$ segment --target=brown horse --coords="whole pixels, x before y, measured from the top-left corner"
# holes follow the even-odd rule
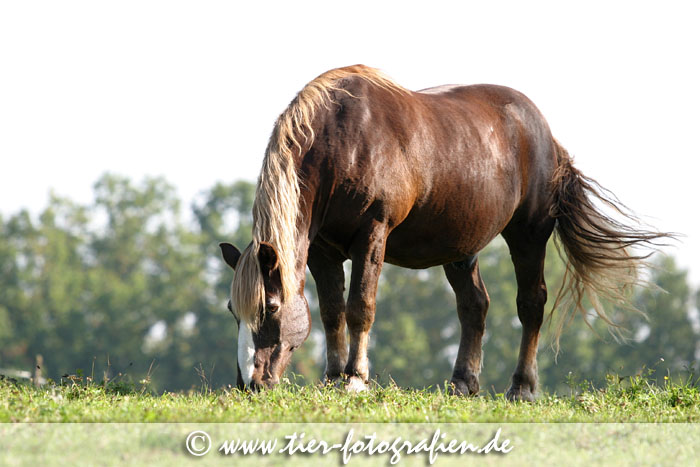
[[[277,384],[294,351],[310,332],[310,315],[304,292],[307,263],[316,282],[327,347],[326,378],[346,378],[348,390],[363,390],[369,378],[367,352],[370,329],[373,323],[378,279],[384,261],[411,269],[442,265],[455,294],[462,333],[451,382],[457,394],[477,394],[482,357],[481,345],[489,299],[479,272],[478,253],[500,233],[507,242],[518,281],[517,310],[522,326],[520,353],[507,397],[532,401],[537,385],[537,348],[547,294],[543,271],[546,243],[555,230],[568,258],[568,276],[555,302],[583,311],[582,300],[586,294],[600,316],[607,319],[599,300],[625,304],[625,291],[637,283],[637,268],[643,257],[632,255],[629,247],[650,242],[667,235],[628,227],[606,216],[595,204],[597,199],[616,209],[618,202],[572,166],[571,158],[552,136],[548,125],[534,104],[518,91],[494,85],[442,86],[417,92],[408,91],[374,69],[359,65],[328,71],[305,86],[278,119],[266,151],[253,210],[253,241],[241,254],[233,245],[221,243],[224,260],[235,269],[230,307],[239,322],[238,356],[239,386],[271,386]],[[350,289],[344,301],[344,260],[352,260]]]

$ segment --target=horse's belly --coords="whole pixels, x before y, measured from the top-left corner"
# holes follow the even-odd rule
[[[476,255],[494,238],[498,235],[508,222],[510,215],[505,216],[501,219],[492,217],[488,219],[477,215],[467,214],[458,218],[442,217],[426,218],[422,221],[414,222],[409,219],[395,228],[388,237],[385,255],[385,262],[409,268],[425,268],[463,260]]]
[[[385,256],[385,262],[407,268],[420,269],[441,265],[462,260],[474,255],[479,251],[475,249],[472,255],[465,253],[463,249],[451,248],[445,245],[424,243],[416,244],[413,249],[405,248],[405,242],[395,240],[390,237],[388,241]]]

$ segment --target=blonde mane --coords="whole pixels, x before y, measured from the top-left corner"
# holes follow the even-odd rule
[[[232,286],[232,302],[239,317],[255,330],[259,326],[260,310],[264,310],[264,289],[258,255],[261,242],[269,243],[277,250],[282,288],[282,303],[297,293],[298,283],[295,278],[296,268],[297,218],[299,214],[300,183],[296,170],[295,154],[299,156],[313,144],[315,134],[312,124],[317,109],[333,103],[330,93],[337,90],[349,92],[337,86],[339,80],[350,77],[359,77],[378,87],[397,92],[408,92],[378,70],[362,65],[355,65],[349,67],[334,69],[326,72],[307,84],[297,95],[277,120],[267,147],[256,190],[256,195],[253,207],[253,242],[244,251],[239,261]]]

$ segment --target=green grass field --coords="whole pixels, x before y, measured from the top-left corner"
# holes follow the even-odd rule
[[[122,381],[104,384],[86,383],[78,378],[38,388],[6,379],[0,381],[0,422],[365,422],[369,423],[398,422],[464,423],[473,422],[700,422],[700,391],[697,380],[689,379],[679,382],[666,381],[659,387],[642,375],[622,380],[611,376],[606,387],[597,389],[580,384],[567,395],[541,394],[535,403],[514,403],[506,401],[502,394],[473,397],[455,397],[440,389],[418,390],[374,386],[371,390],[360,394],[349,394],[333,386],[282,384],[276,389],[253,393],[220,389],[214,391],[204,388],[183,393],[153,394],[146,384],[140,385]]]

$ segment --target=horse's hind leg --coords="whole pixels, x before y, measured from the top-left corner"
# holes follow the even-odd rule
[[[522,325],[522,335],[519,356],[515,371],[512,377],[512,383],[506,395],[509,400],[520,400],[533,401],[538,382],[537,355],[540,328],[543,320],[544,306],[547,299],[547,290],[544,277],[544,265],[547,241],[552,231],[554,221],[546,221],[537,229],[526,228],[520,229],[511,228],[502,233],[508,244],[515,270],[518,289],[517,298],[517,308],[518,316]],[[532,234],[537,231],[537,235]]]
[[[329,251],[316,244],[312,244],[309,250],[308,265],[316,283],[318,295],[320,311],[326,337],[326,350],[327,360],[325,373],[326,379],[333,380],[340,378],[347,362],[348,352],[345,335],[346,329],[344,291],[344,282],[343,257],[333,251]]]
[[[478,377],[481,369],[482,355],[482,338],[484,333],[486,316],[489,303],[489,297],[480,275],[477,257],[457,263],[451,263],[444,266],[446,276],[456,295],[458,315],[461,326],[461,335],[458,353],[455,363],[451,381],[453,392],[465,395],[478,393],[479,389]]]

